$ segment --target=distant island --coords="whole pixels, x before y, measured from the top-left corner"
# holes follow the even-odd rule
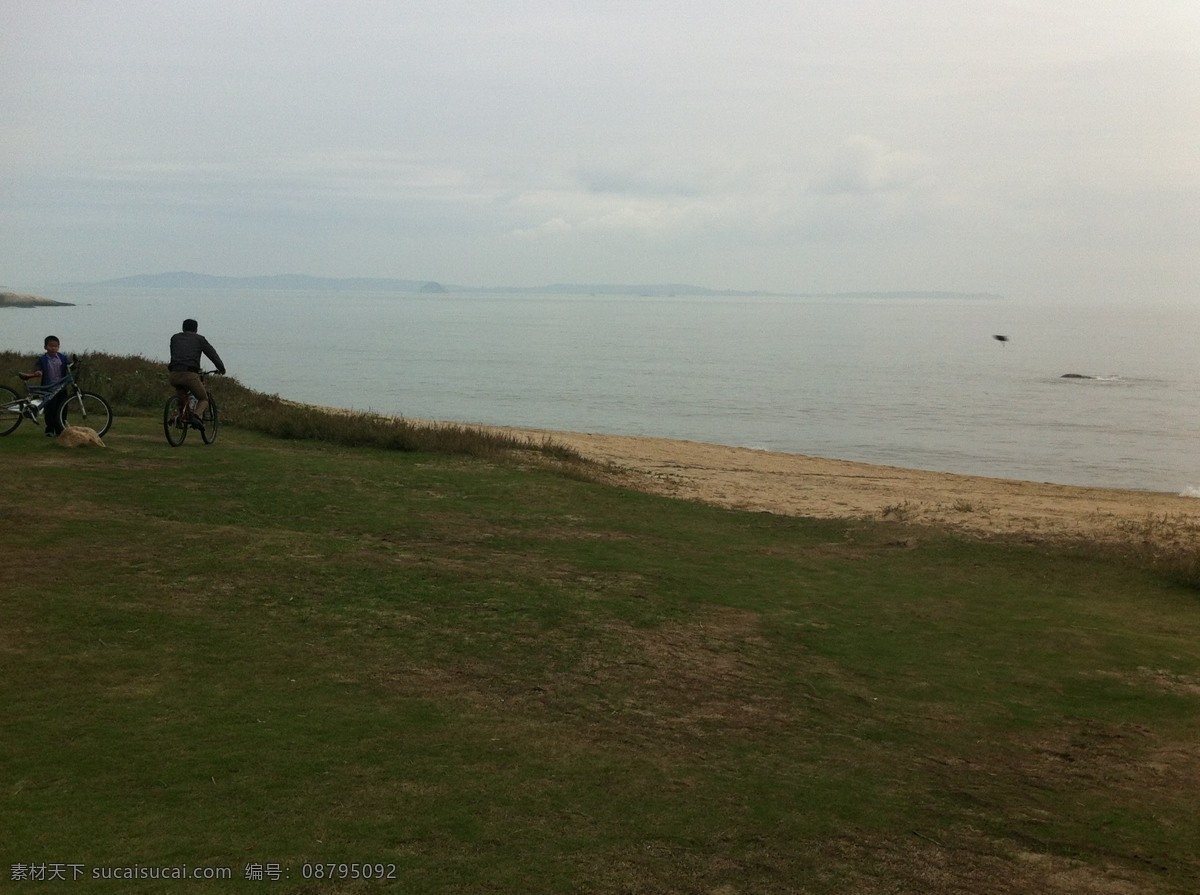
[[[684,284],[656,284],[634,285],[602,284],[554,284],[539,286],[469,286],[458,284],[443,284],[437,281],[388,278],[330,278],[291,274],[242,277],[233,277],[185,272],[137,275],[93,283],[75,283],[69,285],[112,288],[209,289],[350,292],[374,291],[419,294],[467,293],[472,294],[575,294],[660,296],[667,295],[758,295],[767,293],[749,291],[715,290]]]
[[[998,300],[1003,296],[990,293],[968,293],[948,291],[835,292],[831,293],[784,293],[759,290],[721,290],[680,283],[650,284],[593,284],[559,283],[537,286],[469,286],[458,284],[443,284],[435,281],[388,278],[330,278],[293,274],[241,277],[221,276],[188,272],[137,275],[92,283],[74,283],[68,285],[136,289],[192,289],[357,292],[372,291],[420,295],[443,294],[523,294],[663,297],[683,296],[741,297],[760,296],[861,299],[866,298],[963,299]]]
[[[9,292],[0,292],[0,307],[30,308],[39,307],[50,307],[55,306],[64,307],[73,306],[72,303],[57,301],[39,296],[27,295]]]

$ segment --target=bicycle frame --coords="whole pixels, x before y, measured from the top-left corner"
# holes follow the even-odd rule
[[[20,413],[22,417],[34,422],[38,421],[46,407],[59,393],[70,386],[75,386],[74,377],[68,377],[50,386],[37,386],[26,384],[27,394],[23,396],[18,396],[17,401],[6,404],[4,409],[13,409]],[[76,385],[75,393],[79,391]]]
[[[78,402],[81,409],[83,405],[82,398],[82,389],[71,374],[50,386],[26,385],[28,393],[27,404],[33,409],[30,419],[35,421],[43,415],[44,408],[63,392],[67,393],[63,399],[64,405],[74,400]],[[40,399],[40,404],[35,404],[33,399]]]
[[[196,397],[185,389],[175,397],[176,411],[181,421],[189,423],[195,418],[195,408],[199,405]]]
[[[34,405],[39,411],[62,391],[73,386],[76,394],[80,391],[73,376],[69,374],[68,376],[49,386],[31,385],[26,382],[26,388],[30,395],[25,400],[31,404],[35,398],[41,399],[40,405]]]

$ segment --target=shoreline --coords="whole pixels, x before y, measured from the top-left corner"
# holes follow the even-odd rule
[[[921,470],[665,438],[572,432],[429,420],[407,420],[415,424],[455,426],[499,433],[536,442],[552,439],[607,469],[613,480],[637,490],[736,509],[807,517],[888,520],[946,528],[984,537],[1017,537],[1030,541],[1080,541],[1200,550],[1200,499],[1169,493],[1062,485]]]

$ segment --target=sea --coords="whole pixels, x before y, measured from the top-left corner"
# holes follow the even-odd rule
[[[94,350],[166,360],[168,339],[185,317],[196,317],[234,376],[251,388],[302,402],[408,417],[556,430],[670,438],[998,478],[1200,495],[1200,371],[1194,341],[1200,329],[1200,306],[1144,301],[1126,306],[1062,304],[967,296],[640,295],[461,292],[433,294],[363,291],[119,288],[74,285],[41,292],[75,306],[0,310],[0,349],[38,353],[45,335],[54,333],[69,353]]]

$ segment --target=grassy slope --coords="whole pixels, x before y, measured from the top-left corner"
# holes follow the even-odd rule
[[[215,446],[167,447],[154,419],[120,417],[105,450],[58,450],[27,425],[0,442],[9,484],[0,512],[7,538],[0,652],[0,808],[3,881],[14,864],[231,866],[241,888],[294,892],[1194,892],[1200,879],[1200,826],[1193,802],[1200,775],[1200,600],[1196,593],[1119,562],[1015,546],[977,544],[883,524],[820,522],[732,512],[651,497],[504,462],[285,441],[230,427]],[[303,881],[304,861],[395,863],[396,883]],[[275,883],[240,881],[247,863],[278,864],[287,878]],[[161,892],[161,883],[93,884],[93,890]],[[173,884],[171,891],[214,892],[213,882]]]

